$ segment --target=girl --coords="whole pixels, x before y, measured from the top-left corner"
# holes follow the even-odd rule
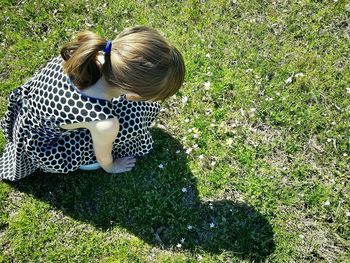
[[[143,26],[139,26],[123,31],[111,42],[91,32],[80,33],[76,39],[66,44],[61,51],[61,57],[55,58],[23,85],[13,91],[9,97],[8,110],[0,124],[8,142],[0,159],[0,178],[14,181],[29,175],[38,170],[55,173],[66,173],[79,169],[93,169],[101,167],[108,173],[118,173],[132,170],[135,164],[135,157],[147,154],[152,148],[153,141],[148,129],[161,108],[157,102],[173,95],[183,84],[185,72],[184,61],[179,51],[161,36],[156,30]]]

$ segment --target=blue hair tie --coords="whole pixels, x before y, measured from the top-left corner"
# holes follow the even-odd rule
[[[106,46],[103,50],[105,54],[109,54],[111,52],[112,42],[111,41],[107,41]]]

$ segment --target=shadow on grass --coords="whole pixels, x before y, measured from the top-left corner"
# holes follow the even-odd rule
[[[116,175],[108,175],[102,171],[86,172],[76,172],[65,175],[49,174],[35,175],[14,183],[9,183],[18,190],[32,195],[47,202],[55,208],[60,210],[70,217],[93,225],[101,231],[107,231],[117,225],[125,228],[148,243],[167,249],[178,249],[176,245],[182,243],[182,249],[192,250],[201,249],[213,253],[218,253],[226,251],[244,259],[262,260],[274,251],[273,232],[271,226],[265,218],[253,208],[243,203],[238,203],[227,200],[208,202],[201,201],[198,196],[197,185],[196,181],[187,165],[187,160],[181,145],[178,141],[160,129],[153,129],[152,133],[155,140],[155,151],[147,156],[140,159],[134,172]],[[159,168],[160,163],[164,165],[163,169]],[[181,150],[177,155],[176,150]]]

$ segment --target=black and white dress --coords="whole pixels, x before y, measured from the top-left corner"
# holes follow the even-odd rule
[[[72,84],[69,78],[63,71],[62,65],[63,59],[58,57],[52,60],[26,83],[13,91],[8,98],[8,109],[0,124],[7,141],[3,154],[0,158],[0,179],[17,180],[29,175],[37,170],[54,173],[66,173],[76,170],[81,166],[96,163],[91,135],[88,129],[67,130],[60,128],[61,125],[102,120],[117,117],[120,123],[120,131],[113,145],[112,155],[114,159],[129,156],[140,156],[148,153],[153,148],[153,142],[149,130],[150,125],[160,110],[159,102],[130,101],[123,96],[108,101],[103,99],[90,97],[83,94]]]

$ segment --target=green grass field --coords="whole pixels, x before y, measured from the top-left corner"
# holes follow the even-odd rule
[[[88,29],[112,40],[123,28],[138,25],[147,25],[158,29],[181,50],[186,61],[187,73],[184,87],[178,94],[163,104],[163,109],[152,131],[155,141],[154,153],[139,159],[135,171],[112,176],[102,172],[76,172],[69,174],[37,174],[14,183],[0,182],[0,262],[261,262],[350,262],[350,3],[346,1],[289,1],[285,0],[265,1],[218,0],[204,1],[116,1],[0,0],[0,116],[6,111],[6,96],[16,87],[24,83],[41,65],[58,54],[61,46],[77,32]],[[6,142],[2,135],[0,142],[1,150]]]

